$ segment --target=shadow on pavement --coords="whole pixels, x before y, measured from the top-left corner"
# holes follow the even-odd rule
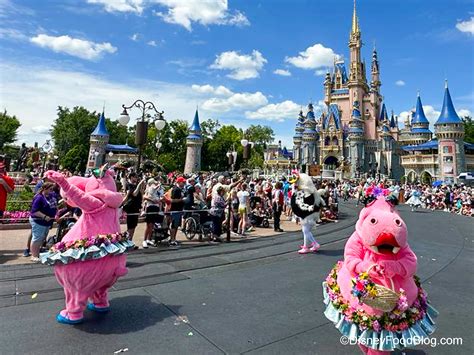
[[[75,326],[76,329],[93,334],[102,334],[106,335],[113,334],[124,334],[133,333],[151,327],[169,317],[176,317],[165,305],[155,300],[149,296],[137,295],[123,297],[111,300],[110,305],[111,311],[106,314],[100,314],[89,311],[85,311],[85,316],[84,323]],[[171,305],[169,308],[176,312],[182,307],[177,305]]]
[[[344,254],[344,249],[328,250],[321,248],[323,249],[318,250],[317,254],[325,255],[330,256],[343,256]]]

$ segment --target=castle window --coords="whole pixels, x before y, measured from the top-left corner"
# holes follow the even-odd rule
[[[327,146],[329,145],[330,141],[330,137],[328,136],[325,137],[324,145]]]
[[[444,146],[443,149],[443,153],[445,154],[449,154],[453,153],[452,148],[452,146]]]
[[[444,156],[443,159],[444,162],[447,163],[452,163],[453,161],[453,156]]]

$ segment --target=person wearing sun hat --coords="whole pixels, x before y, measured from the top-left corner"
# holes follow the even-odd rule
[[[5,165],[3,161],[0,161],[0,219],[3,218],[3,215],[6,208],[6,204],[7,196],[8,194],[13,192],[15,187],[13,179],[7,175]]]

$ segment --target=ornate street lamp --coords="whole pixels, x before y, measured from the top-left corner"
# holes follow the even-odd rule
[[[148,124],[149,123],[147,119],[151,118],[151,115],[147,113],[150,111],[154,111],[154,115],[152,119],[157,130],[157,131],[161,131],[165,126],[166,122],[163,116],[164,111],[158,111],[153,103],[149,101],[145,102],[139,99],[129,106],[122,105],[123,111],[118,119],[119,124],[126,126],[130,122],[130,117],[127,110],[131,109],[135,107],[141,110],[142,114],[138,119],[136,127],[136,131],[135,142],[138,147],[137,171],[139,170],[141,161],[142,149],[145,144],[147,140]]]
[[[228,164],[230,167],[232,173],[234,170],[235,165],[237,158],[237,151],[236,153],[235,148],[233,145],[232,150],[227,151],[226,155],[228,159]]]
[[[247,161],[250,157],[251,149],[254,145],[254,143],[249,141],[245,138],[241,140],[241,144],[243,147],[243,157],[244,161]]]

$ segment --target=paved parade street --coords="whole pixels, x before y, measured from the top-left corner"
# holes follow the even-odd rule
[[[135,354],[216,354],[220,353],[237,354],[336,354],[359,353],[357,347],[339,344],[340,334],[323,314],[321,283],[335,262],[342,259],[345,242],[352,232],[359,208],[351,201],[341,206],[341,221],[336,224],[327,224],[316,229],[316,235],[322,246],[317,254],[297,255],[297,250],[302,237],[299,231],[271,237],[178,250],[159,251],[154,249],[136,251],[128,256],[129,274],[115,285],[111,293],[111,313],[99,316],[87,310],[84,324],[72,326],[58,324],[54,318],[63,305],[62,290],[52,274],[52,268],[38,265],[4,265],[0,267],[0,341],[2,354],[22,354],[39,353],[62,354],[86,353],[111,354],[120,350]],[[450,337],[462,338],[462,345],[433,347],[426,345],[405,352],[409,354],[472,354],[474,350],[472,310],[474,306],[473,258],[474,244],[472,219],[441,212],[418,211],[412,214],[407,206],[400,206],[401,213],[409,228],[409,243],[418,257],[418,273],[432,303],[440,313],[432,340]]]

